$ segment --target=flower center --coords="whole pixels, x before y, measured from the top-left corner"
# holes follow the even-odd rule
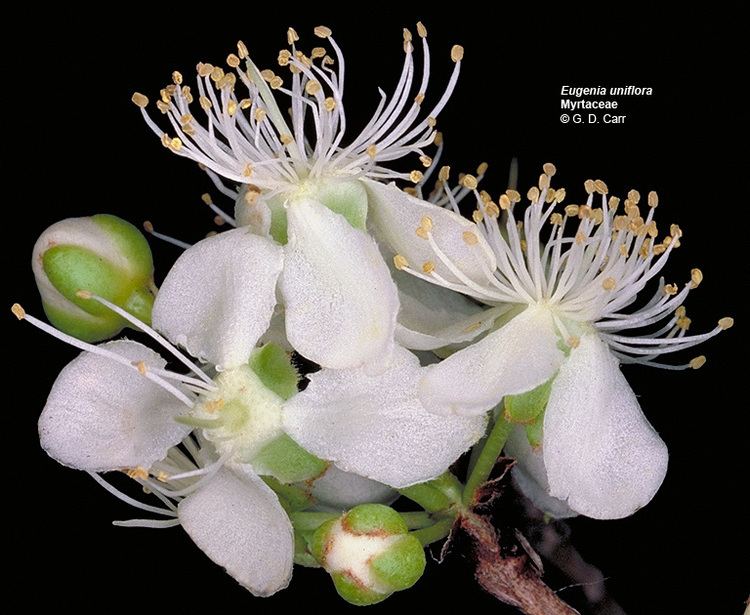
[[[282,434],[281,423],[281,405],[284,401],[265,386],[249,366],[243,365],[219,374],[215,379],[216,390],[202,394],[193,411],[191,422],[202,428],[204,436],[215,445],[221,456],[229,455],[231,462],[248,463],[262,450],[264,446]]]

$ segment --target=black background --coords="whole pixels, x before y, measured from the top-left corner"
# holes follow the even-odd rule
[[[645,412],[671,449],[669,474],[652,504],[629,519],[605,522],[577,518],[571,523],[575,543],[586,558],[604,571],[611,594],[630,613],[741,613],[748,592],[747,453],[746,351],[741,351],[748,314],[738,295],[747,289],[747,114],[738,87],[746,79],[747,49],[741,52],[740,17],[731,4],[704,14],[661,14],[654,9],[626,15],[573,8],[516,10],[500,6],[487,15],[468,5],[450,11],[406,8],[392,14],[376,5],[351,5],[345,14],[243,6],[207,5],[194,14],[177,6],[168,20],[151,13],[59,14],[42,11],[4,24],[2,122],[4,233],[5,305],[19,300],[32,314],[42,314],[28,262],[34,240],[46,226],[64,217],[104,212],[117,214],[135,223],[151,218],[157,229],[194,242],[211,229],[211,217],[198,197],[213,186],[193,165],[168,153],[146,128],[129,99],[135,89],[155,98],[175,68],[188,77],[197,60],[221,63],[241,37],[261,67],[275,67],[276,52],[285,45],[286,25],[296,26],[304,49],[319,44],[310,30],[321,22],[331,27],[347,59],[347,110],[355,127],[377,103],[376,85],[391,89],[401,67],[401,28],[422,20],[428,28],[433,56],[433,94],[441,88],[452,66],[448,57],[451,44],[461,42],[467,51],[459,87],[439,122],[447,141],[446,164],[471,171],[483,159],[491,164],[486,186],[493,194],[503,189],[510,157],[519,156],[522,193],[535,180],[543,162],[553,161],[571,199],[583,198],[583,179],[600,177],[620,196],[630,188],[660,191],[659,222],[678,222],[686,235],[667,270],[668,281],[684,282],[691,267],[701,266],[706,279],[686,303],[696,331],[709,330],[722,315],[736,316],[737,326],[684,359],[704,352],[709,362],[701,371],[677,372],[624,368]],[[4,558],[10,569],[12,599],[40,605],[51,598],[83,612],[116,606],[150,611],[206,607],[266,612],[284,607],[347,609],[321,571],[297,570],[291,588],[267,600],[253,598],[213,564],[177,528],[165,531],[114,529],[108,521],[134,514],[87,478],[48,459],[38,446],[35,423],[56,373],[76,352],[19,323],[8,312],[2,319],[5,343],[4,509],[13,521],[5,525]],[[431,565],[418,586],[371,609],[375,612],[420,605],[432,609],[460,599],[465,609],[512,613],[476,589],[469,567],[456,558],[443,566]],[[564,85],[637,85],[654,87],[653,97],[623,99],[626,125],[561,125],[560,88]],[[154,242],[158,282],[179,250]],[[577,602],[580,590],[569,589],[560,595]]]

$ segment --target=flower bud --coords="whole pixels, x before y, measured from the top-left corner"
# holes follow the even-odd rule
[[[50,322],[60,330],[88,342],[100,341],[114,336],[127,324],[124,319],[96,301],[78,296],[78,291],[87,291],[100,296],[119,306],[145,323],[150,324],[153,301],[153,264],[151,252],[145,237],[131,224],[115,216],[103,214],[88,217],[70,218],[54,224],[44,231],[33,248],[32,267],[45,312]]]
[[[426,563],[423,547],[418,539],[408,533],[408,529],[401,516],[391,508],[380,504],[364,504],[355,507],[339,518],[324,523],[314,534],[311,547],[312,553],[331,576],[337,591],[346,601],[356,605],[370,605],[384,600],[394,592],[411,587],[423,574]]]

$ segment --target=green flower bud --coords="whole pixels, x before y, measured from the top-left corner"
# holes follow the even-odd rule
[[[409,533],[401,515],[389,507],[379,504],[364,504],[354,508],[339,518],[326,522],[317,529],[310,543],[310,551],[331,576],[337,591],[346,601],[356,605],[370,605],[384,600],[394,592],[412,587],[423,574],[426,562],[423,548],[419,540]]]
[[[100,341],[114,336],[128,324],[125,320],[100,303],[78,296],[79,291],[88,291],[104,298],[124,309],[145,323],[150,324],[153,301],[153,260],[147,241],[137,228],[116,216],[100,214],[88,217],[66,219],[47,228],[38,239],[33,249],[32,266],[45,312],[50,322],[60,330],[88,342]]]

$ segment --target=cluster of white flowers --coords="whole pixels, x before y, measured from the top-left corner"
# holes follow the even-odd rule
[[[344,58],[326,26],[313,31],[327,46],[301,52],[294,29],[277,59],[284,76],[256,67],[242,42],[226,61],[228,69],[200,62],[194,91],[177,71],[156,104],[169,133],[151,117],[146,96],[132,95],[148,125],[171,152],[198,162],[235,205],[233,217],[206,201],[233,228],[187,247],[157,290],[149,278],[151,261],[123,248],[123,229],[102,218],[66,221],[50,228],[35,245],[33,265],[52,327],[14,305],[15,315],[83,350],[58,376],[38,424],[42,446],[58,462],[87,472],[118,497],[165,520],[139,519],[119,524],[152,527],[182,526],[197,545],[255,595],[267,596],[289,585],[294,561],[304,562],[293,516],[300,510],[346,511],[359,504],[394,501],[398,490],[438,478],[485,434],[489,423],[513,419],[508,401],[542,390],[542,411],[512,428],[505,450],[520,461],[514,472],[519,488],[550,514],[615,518],[630,514],[651,500],[666,474],[667,448],[645,418],[618,365],[624,361],[657,366],[659,355],[688,348],[733,325],[726,317],[709,333],[688,336],[684,299],[703,277],[696,268],[683,288],[660,281],[653,299],[627,312],[647,284],[659,274],[682,235],[676,225],[659,241],[654,215],[658,197],[650,192],[644,218],[637,191],[630,191],[622,212],[602,181],[586,181],[586,204],[562,206],[566,190],[551,188],[555,167],[547,164],[522,213],[519,193],[510,189],[495,200],[477,187],[485,167],[449,186],[449,167],[441,167],[431,198],[423,199],[423,187],[437,166],[427,151],[440,139],[434,124],[457,82],[464,49],[452,47],[453,74],[434,106],[424,111],[431,69],[425,26],[418,24],[416,38],[404,29],[404,69],[391,96],[384,94],[363,131],[347,142],[344,103]],[[84,258],[87,250],[108,258],[107,281],[125,275],[127,290],[101,291],[90,276],[70,281],[55,269],[55,259]],[[120,492],[100,474],[122,470],[160,500],[163,506],[147,505]],[[122,339],[96,345],[125,326],[144,332],[186,370],[168,369],[166,358],[141,343]],[[300,392],[292,352],[320,366]],[[385,165],[411,154],[425,171],[398,172]],[[379,599],[400,586],[398,580],[374,581],[364,572]],[[457,202],[474,195],[477,206],[471,220],[461,216]],[[323,566],[347,571],[337,552]],[[294,504],[289,489],[308,495],[304,504]],[[416,77],[416,45],[422,47],[421,77]],[[706,359],[699,357],[680,367],[700,367]]]

